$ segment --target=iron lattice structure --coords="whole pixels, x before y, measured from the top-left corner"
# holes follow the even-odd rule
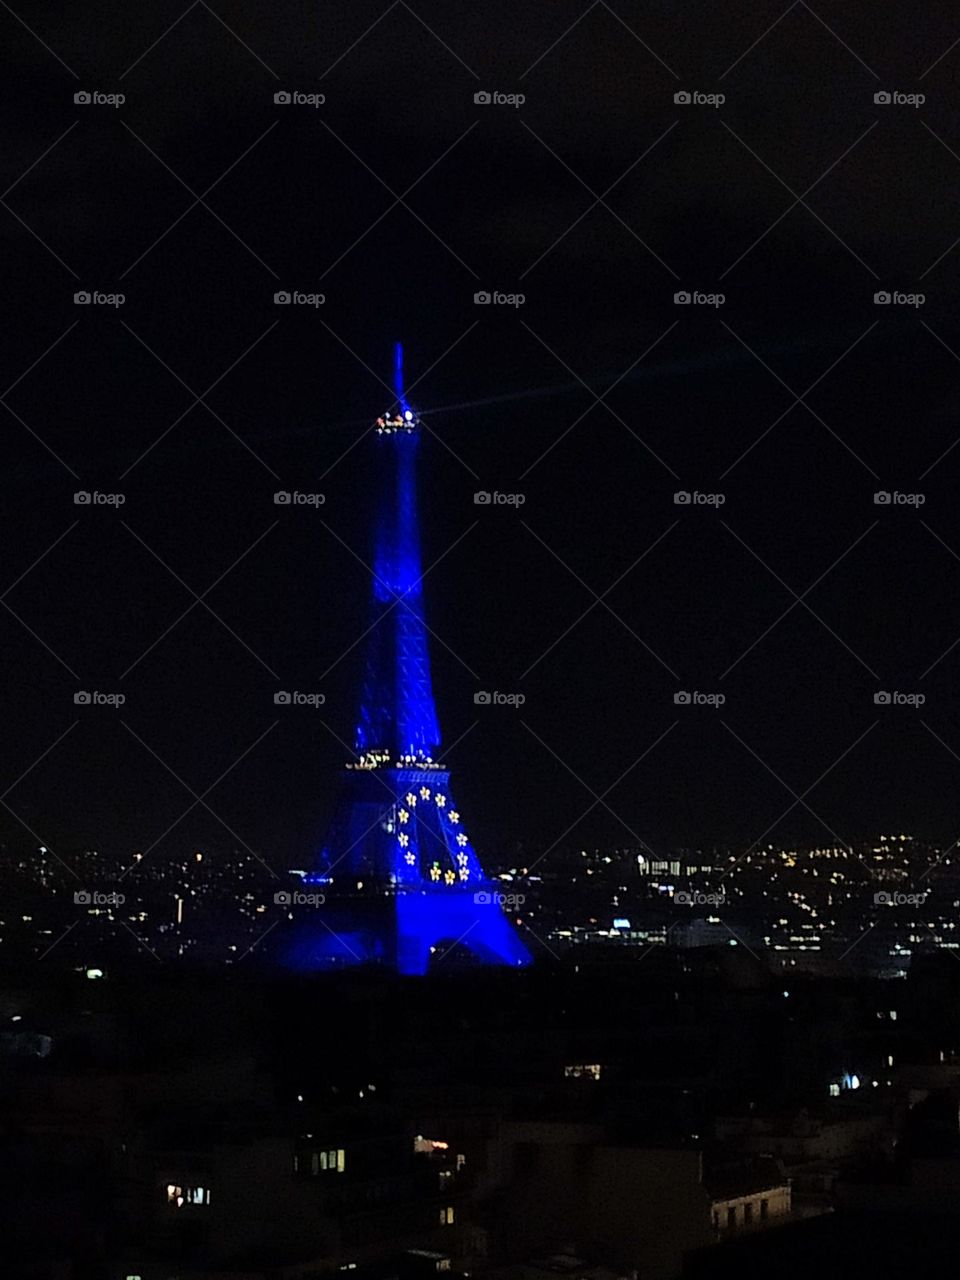
[[[356,758],[346,766],[333,819],[308,882],[324,887],[323,923],[296,947],[297,967],[320,968],[369,962],[391,965],[404,974],[424,974],[435,951],[459,943],[483,963],[520,966],[530,963],[530,954],[502,909],[495,885],[487,880],[454,800],[449,771],[439,763],[441,740],[433,692],[423,596],[417,506],[416,462],[421,434],[419,417],[406,401],[402,379],[402,354],[398,345],[395,371],[396,407],[376,421],[374,442],[377,503],[372,580],[372,605],[355,742]]]

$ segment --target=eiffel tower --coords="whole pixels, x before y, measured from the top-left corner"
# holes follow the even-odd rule
[[[337,807],[315,866],[304,882],[322,887],[326,903],[319,910],[320,920],[296,946],[296,967],[310,970],[379,962],[409,976],[425,974],[433,955],[459,944],[481,963],[514,966],[529,965],[531,956],[500,905],[499,885],[486,878],[455,800],[448,770],[440,761],[441,739],[433,693],[424,609],[417,511],[416,461],[421,437],[421,421],[404,394],[401,346],[395,352],[395,405],[376,422],[372,444],[377,500],[372,579],[372,606],[353,758],[345,767]]]

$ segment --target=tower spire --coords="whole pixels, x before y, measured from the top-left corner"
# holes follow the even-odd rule
[[[400,408],[401,414],[405,416],[409,409],[404,390],[403,369],[403,346],[398,341],[395,345],[394,358],[394,389]]]
[[[355,747],[361,761],[384,760],[433,764],[440,748],[440,735],[433,694],[421,582],[422,574],[417,511],[417,456],[420,420],[406,401],[403,383],[403,349],[399,342],[394,348],[394,388],[401,408],[377,419],[372,461],[377,517],[373,550],[372,623],[369,631]]]

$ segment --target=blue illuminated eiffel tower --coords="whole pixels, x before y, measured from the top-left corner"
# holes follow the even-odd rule
[[[424,607],[417,513],[416,459],[421,437],[421,422],[404,395],[401,347],[396,346],[395,406],[376,422],[372,444],[378,501],[372,576],[372,607],[355,744],[356,758],[346,766],[339,802],[313,872],[305,879],[325,892],[318,925],[296,945],[297,967],[314,969],[361,963],[382,963],[406,974],[424,974],[433,954],[458,943],[482,963],[515,966],[530,964],[530,955],[500,905],[496,884],[486,879],[453,796],[449,772],[440,762],[440,734],[433,694]]]

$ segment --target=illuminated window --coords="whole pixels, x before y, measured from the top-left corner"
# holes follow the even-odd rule
[[[466,1159],[466,1155],[462,1153],[458,1153],[456,1157],[456,1166],[458,1172],[465,1167]]]
[[[332,1172],[343,1173],[345,1169],[345,1149],[326,1149],[319,1152],[314,1152],[311,1157],[311,1171],[315,1177],[321,1172]]]
[[[166,1188],[167,1204],[180,1209],[186,1205],[199,1206],[210,1205],[210,1190],[201,1186],[193,1187],[184,1187],[174,1184],[167,1184]]]
[[[451,1205],[444,1208],[440,1208],[440,1225],[454,1225],[454,1209]]]
[[[435,1151],[445,1151],[449,1149],[449,1143],[445,1141],[433,1139],[425,1138],[421,1135],[417,1135],[414,1142],[414,1151],[417,1153],[429,1154]]]
[[[835,1097],[839,1096],[840,1092],[840,1085],[836,1083],[831,1083],[829,1086],[829,1093],[831,1097]]]
[[[565,1078],[576,1079],[589,1079],[595,1081],[599,1081],[602,1071],[602,1064],[572,1064],[564,1067],[564,1074]]]

